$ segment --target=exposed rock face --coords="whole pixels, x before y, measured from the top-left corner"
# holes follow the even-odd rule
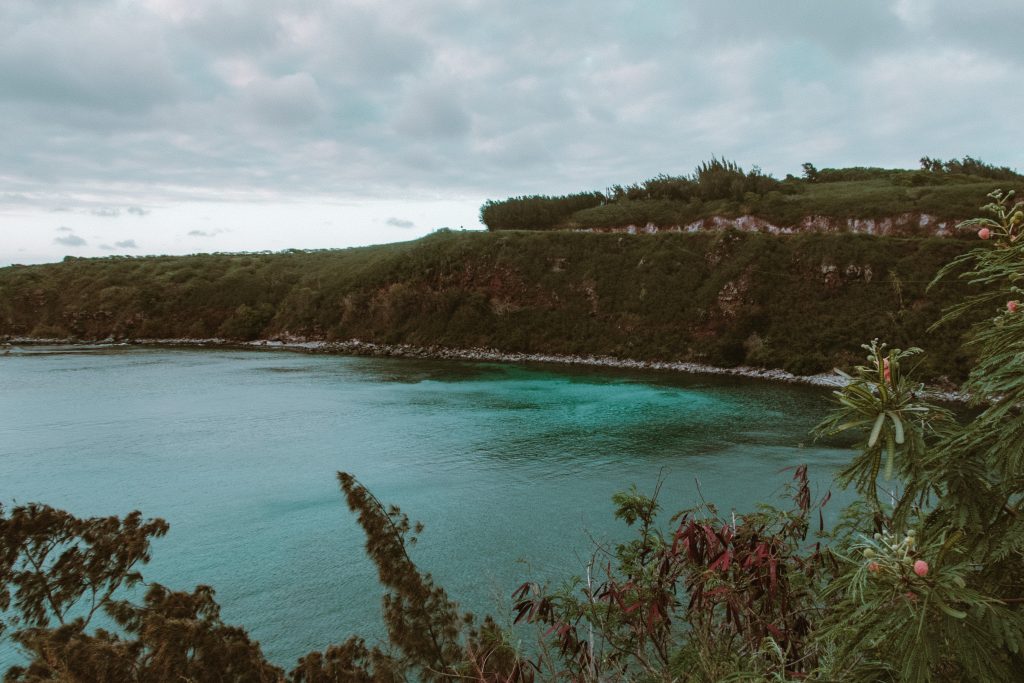
[[[870,264],[866,264],[860,265],[851,263],[843,267],[833,263],[823,262],[819,268],[822,281],[825,287],[829,289],[834,289],[844,283],[860,280],[867,282],[871,282],[873,275],[873,271]]]
[[[716,299],[717,306],[723,316],[729,318],[735,318],[744,304],[744,297],[749,287],[749,275],[745,273],[735,281],[729,281],[721,288]]]
[[[946,236],[953,233],[958,220],[943,220],[926,213],[903,213],[883,218],[849,218],[845,219],[816,215],[806,216],[793,226],[777,225],[757,216],[746,215],[733,218],[718,216],[709,217],[684,225],[658,226],[650,222],[644,226],[631,225],[611,228],[576,228],[577,232],[623,233],[634,234],[652,234],[664,232],[692,232],[734,229],[749,232],[762,232],[772,234],[790,234],[806,232],[835,233],[857,233],[884,236]]]

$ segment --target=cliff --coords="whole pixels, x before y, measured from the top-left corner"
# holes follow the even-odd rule
[[[966,360],[957,350],[962,327],[928,335],[925,328],[962,295],[965,285],[952,279],[924,293],[936,269],[967,248],[962,240],[892,238],[850,234],[804,234],[782,237],[729,230],[716,233],[633,235],[560,232],[439,232],[417,241],[356,249],[266,254],[220,254],[173,257],[67,259],[59,264],[0,268],[0,336],[83,339],[191,338],[347,340],[460,348],[486,347],[509,352],[606,355],[629,359],[697,362],[727,366],[744,364],[808,374],[859,361],[861,343],[877,337],[899,346],[922,345],[929,351],[924,367],[927,377],[962,377]]]

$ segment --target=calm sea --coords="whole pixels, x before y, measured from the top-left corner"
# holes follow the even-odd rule
[[[352,472],[386,503],[394,503],[427,526],[412,554],[465,607],[509,621],[510,592],[525,580],[557,580],[583,572],[595,542],[627,538],[626,527],[612,518],[611,494],[634,484],[649,492],[661,478],[665,515],[706,498],[724,509],[748,510],[780,493],[793,465],[808,463],[821,494],[849,452],[813,444],[807,432],[827,411],[827,391],[734,379],[554,367],[358,358],[278,352],[30,347],[0,358],[0,502],[45,502],[82,516],[120,514],[136,509],[170,522],[169,536],[158,541],[144,576],[182,590],[203,582],[215,587],[225,621],[246,626],[276,663],[289,667],[299,655],[359,633],[372,639],[382,634],[375,569],[363,555],[363,537],[337,488],[336,471]],[[15,659],[10,643],[0,643],[0,672]]]

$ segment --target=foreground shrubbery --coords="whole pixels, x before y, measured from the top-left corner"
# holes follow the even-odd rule
[[[636,529],[635,537],[592,561],[586,577],[554,590],[528,583],[514,593],[517,622],[538,625],[538,646],[529,653],[515,650],[493,621],[464,614],[405,551],[421,529],[395,507],[387,508],[347,473],[338,476],[349,507],[357,515],[383,587],[388,643],[370,647],[359,637],[302,658],[289,674],[269,664],[243,630],[222,624],[209,587],[182,594],[153,584],[140,605],[119,598],[121,590],[142,580],[135,567],[149,560],[149,539],[167,533],[166,523],[139,517],[80,520],[42,505],[19,506],[0,516],[0,600],[9,633],[32,661],[7,673],[6,680],[159,681],[183,680],[406,681],[799,681],[1007,681],[1024,676],[1024,321],[1024,206],[998,194],[991,206],[996,218],[972,222],[995,247],[975,249],[945,270],[978,285],[979,291],[938,324],[980,307],[988,314],[971,332],[977,360],[965,386],[976,399],[978,414],[966,422],[922,400],[910,366],[918,351],[871,344],[819,433],[857,432],[862,442],[838,483],[855,487],[861,499],[845,511],[843,524],[822,539],[820,511],[828,499],[812,500],[804,466],[794,472],[791,507],[726,518],[709,505],[679,513],[660,525],[658,499],[633,490],[615,496],[617,515]],[[116,632],[90,627],[90,619],[102,609],[119,627]]]

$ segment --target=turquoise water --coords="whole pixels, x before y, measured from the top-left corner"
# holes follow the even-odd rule
[[[811,444],[807,432],[827,411],[826,391],[770,383],[650,373],[569,370],[555,367],[357,358],[272,352],[189,350],[32,348],[0,358],[0,502],[42,501],[82,516],[123,514],[135,508],[171,523],[169,536],[158,541],[144,576],[182,590],[203,582],[216,588],[225,622],[245,625],[274,661],[287,667],[301,654],[358,633],[374,637],[382,633],[375,571],[362,552],[363,537],[336,486],[335,471],[350,471],[386,503],[394,503],[427,526],[412,557],[466,607],[508,621],[510,592],[525,580],[559,578],[582,572],[595,540],[623,539],[626,527],[612,519],[611,495],[633,483],[648,491],[663,478],[661,499],[668,512],[699,503],[698,491],[724,509],[747,510],[778,493],[791,475],[784,468],[807,462],[821,493],[849,452]],[[10,645],[0,643],[0,672],[13,660]]]

